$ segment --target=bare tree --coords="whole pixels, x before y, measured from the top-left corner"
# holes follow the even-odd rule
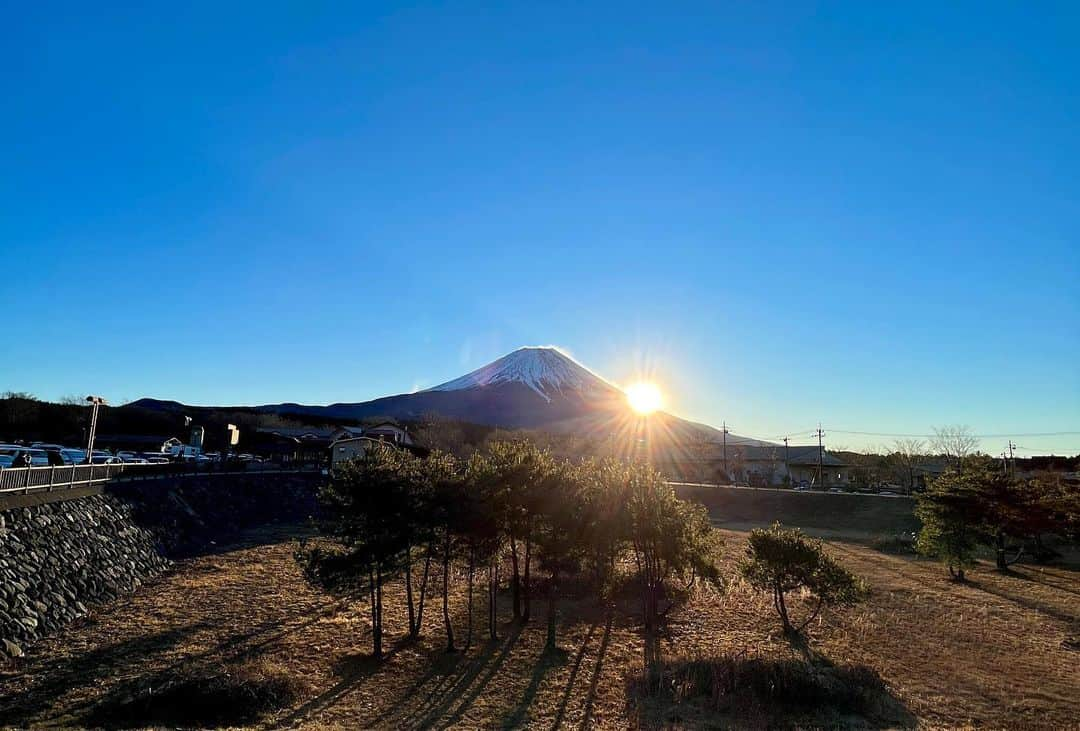
[[[935,452],[943,455],[950,460],[955,460],[958,469],[962,469],[962,465],[966,458],[976,453],[980,442],[968,425],[952,425],[950,426],[934,427],[934,436],[931,440],[931,447]]]
[[[702,434],[694,434],[687,440],[686,450],[690,458],[690,463],[684,477],[701,481],[707,481],[715,474],[715,456],[717,451],[715,442]]]
[[[468,444],[461,423],[436,413],[426,413],[422,418],[420,423],[414,430],[413,435],[417,442],[427,448],[434,449],[451,454],[457,457],[466,458],[476,449]]]
[[[893,457],[906,482],[906,486],[909,491],[913,490],[915,480],[914,476],[915,470],[924,458],[926,448],[923,440],[912,438],[896,439],[893,446]]]

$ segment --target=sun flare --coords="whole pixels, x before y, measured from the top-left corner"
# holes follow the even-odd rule
[[[662,393],[656,384],[649,382],[639,382],[628,386],[625,390],[630,407],[639,414],[644,415],[650,414],[661,407],[663,400]]]

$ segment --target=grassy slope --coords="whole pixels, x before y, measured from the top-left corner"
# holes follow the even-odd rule
[[[263,720],[273,726],[408,728],[453,723],[465,726],[520,725],[624,728],[674,720],[694,726],[708,719],[707,711],[693,707],[673,709],[627,703],[626,677],[641,670],[645,644],[631,617],[619,612],[611,618],[588,602],[565,602],[559,642],[568,654],[557,661],[543,659],[544,624],[541,616],[519,633],[504,623],[498,643],[484,642],[482,626],[471,652],[443,656],[443,636],[437,602],[425,619],[427,637],[418,645],[398,644],[382,667],[370,663],[366,608],[331,599],[305,586],[291,558],[293,544],[287,540],[193,559],[127,601],[96,612],[92,619],[36,647],[24,665],[0,682],[0,721],[74,724],[103,699],[122,699],[177,673],[258,661],[302,677],[307,690],[301,700]],[[1068,635],[1076,635],[1080,574],[1063,568],[1021,568],[1018,576],[1002,577],[982,567],[967,588],[949,584],[937,565],[905,557],[887,556],[855,544],[833,543],[830,548],[873,585],[874,592],[867,604],[839,615],[828,615],[810,629],[812,646],[831,661],[867,665],[879,671],[903,706],[925,725],[950,727],[965,724],[1059,728],[1080,719],[1080,655],[1061,644]],[[794,656],[794,652],[778,634],[769,602],[736,582],[725,595],[700,595],[693,606],[676,613],[658,649],[665,658],[743,651],[769,656]],[[394,638],[404,633],[405,622],[397,588],[388,596],[387,632]],[[725,567],[730,575],[742,549],[743,535],[726,531]],[[461,593],[453,597],[459,638],[463,633]]]

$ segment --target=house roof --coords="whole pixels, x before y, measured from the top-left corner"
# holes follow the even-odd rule
[[[371,425],[362,431],[371,431],[385,427],[389,427],[401,431],[408,431],[406,428],[396,423],[389,421],[384,421],[373,425]]]

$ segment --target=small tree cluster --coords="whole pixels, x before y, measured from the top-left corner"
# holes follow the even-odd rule
[[[748,540],[746,556],[740,566],[740,573],[753,588],[772,594],[775,609],[780,618],[785,632],[794,634],[800,632],[827,606],[846,606],[856,603],[864,596],[866,589],[861,581],[838,563],[824,551],[820,540],[808,538],[797,529],[785,529],[778,521],[770,529],[753,529]],[[796,591],[807,591],[815,600],[814,608],[799,624],[792,622],[787,603],[787,595]]]
[[[640,585],[644,624],[653,628],[671,606],[672,589],[690,587],[696,580],[720,581],[715,562],[717,544],[704,507],[680,501],[652,468],[610,460],[563,461],[525,441],[495,442],[463,461],[438,451],[423,459],[390,447],[378,447],[336,469],[330,483],[320,493],[320,531],[337,545],[332,549],[303,547],[298,555],[309,577],[324,586],[365,596],[370,603],[374,656],[382,656],[383,587],[386,581],[404,579],[410,637],[420,635],[433,562],[441,568],[442,612],[448,652],[457,649],[449,599],[456,568],[463,568],[468,593],[465,647],[473,637],[473,595],[477,573],[486,574],[488,634],[495,639],[498,594],[504,562],[509,564],[509,584],[514,618],[525,623],[531,618],[535,570],[545,578],[549,646],[555,646],[556,594],[567,577],[579,577],[602,595],[611,587],[620,558],[631,556]]]
[[[966,571],[974,565],[977,551],[983,546],[993,547],[997,569],[1003,571],[1022,557],[1026,544],[1032,544],[1038,560],[1052,555],[1042,544],[1043,534],[1052,533],[1074,539],[1080,536],[1080,491],[1057,476],[1047,475],[1029,479],[1016,479],[997,467],[992,460],[969,459],[959,468],[945,472],[918,496],[916,514],[923,524],[915,545],[921,553],[938,559],[947,566],[951,576],[962,583],[966,578]]]

